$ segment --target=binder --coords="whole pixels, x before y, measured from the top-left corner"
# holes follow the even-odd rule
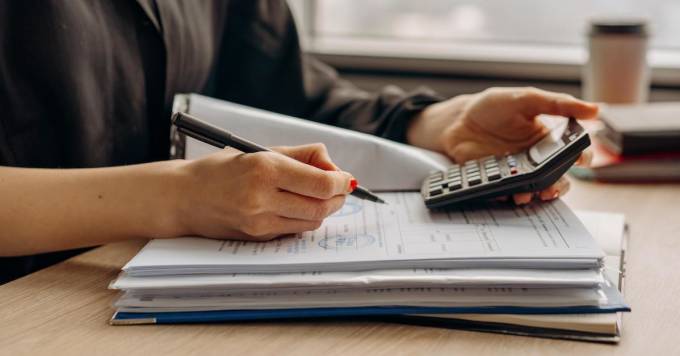
[[[604,307],[590,306],[534,308],[530,307],[468,307],[454,308],[406,307],[366,307],[344,308],[311,308],[289,309],[259,310],[226,310],[183,312],[164,312],[136,313],[117,311],[111,319],[111,325],[146,324],[166,324],[222,322],[284,319],[323,318],[345,317],[388,316],[407,314],[435,314],[440,313],[453,314],[457,313],[500,314],[572,314],[595,313],[608,313],[629,311],[631,310],[626,304],[619,304]]]
[[[407,324],[464,330],[523,336],[529,336],[554,339],[561,339],[605,343],[618,343],[621,338],[622,319],[619,313],[616,324],[616,333],[599,333],[560,329],[555,327],[545,327],[495,322],[489,320],[483,321],[461,319],[454,317],[446,318],[434,316],[410,315],[401,315],[382,318],[384,321],[388,321]],[[619,252],[614,256],[608,256],[608,258],[618,258],[618,273],[609,273],[609,278],[616,281],[619,291],[623,296],[626,273],[626,253],[629,235],[628,225],[624,223],[624,228],[619,245]]]
[[[602,288],[608,299],[607,305],[594,305],[555,307],[496,306],[452,307],[421,307],[399,306],[324,308],[265,309],[237,310],[168,311],[150,312],[133,312],[134,308],[124,308],[113,314],[111,325],[148,324],[163,324],[217,322],[263,320],[338,317],[360,317],[411,314],[454,314],[463,313],[498,314],[572,314],[595,313],[610,313],[630,311],[613,284],[607,284]]]

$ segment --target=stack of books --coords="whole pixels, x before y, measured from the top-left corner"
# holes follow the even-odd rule
[[[680,103],[669,102],[640,105],[613,105],[604,107],[600,119],[601,123],[592,126],[595,138],[593,146],[594,158],[591,168],[575,167],[572,171],[577,177],[610,182],[659,182],[680,181]]]
[[[389,204],[383,205],[349,198],[343,209],[327,219],[318,230],[263,243],[186,238],[151,241],[130,261],[110,287],[121,291],[111,323],[117,325],[148,323],[186,323],[267,319],[362,317],[393,321],[498,332],[602,341],[617,341],[620,330],[620,313],[630,310],[619,291],[621,283],[621,238],[623,234],[623,218],[619,216],[587,215],[578,216],[561,201],[519,207],[503,204],[438,211],[427,211],[418,192],[381,194]],[[614,242],[606,253],[586,227],[584,220],[595,234]]]

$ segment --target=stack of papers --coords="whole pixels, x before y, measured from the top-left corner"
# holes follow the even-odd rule
[[[151,241],[125,267],[110,288],[121,290],[112,324],[192,322],[338,316],[384,316],[407,315],[425,320],[439,314],[444,319],[452,315],[475,314],[530,316],[534,314],[611,314],[629,310],[617,288],[617,282],[605,273],[605,253],[578,217],[561,201],[519,207],[508,205],[482,206],[442,211],[428,211],[419,193],[381,193],[389,204],[385,205],[349,198],[343,209],[327,219],[318,230],[263,243],[187,238]]]
[[[390,203],[385,205],[350,199],[341,210],[331,217],[317,230],[266,243],[230,241],[190,238],[152,241],[124,267],[124,271],[133,276],[245,273],[271,273],[321,271],[325,272],[420,268],[503,268],[572,269],[600,268],[605,255],[584,226],[567,206],[559,201],[549,204],[537,204],[522,208],[509,207],[468,209],[432,213],[425,208],[420,193],[386,193],[380,196]]]
[[[152,241],[124,267],[110,288],[122,291],[111,324],[170,323],[317,317],[379,318],[383,320],[506,333],[602,341],[618,341],[621,312],[629,310],[621,297],[623,216],[592,212],[577,217],[562,201],[518,207],[507,205],[489,205],[442,211],[427,211],[418,190],[430,170],[443,170],[452,162],[443,155],[368,135],[189,93],[175,96],[174,110],[186,112],[266,146],[324,143],[337,164],[353,174],[366,186],[375,191],[403,192],[380,194],[390,205],[379,205],[350,198],[342,210],[327,219],[318,230],[263,243],[210,240],[192,237]],[[197,140],[175,134],[171,153],[176,158],[194,159],[218,150]]]
[[[589,314],[548,314],[538,315],[516,314],[451,314],[409,315],[393,317],[390,320],[404,323],[508,334],[612,343],[619,342],[622,323],[621,313],[591,313]],[[610,282],[616,286],[619,291],[623,290],[625,263],[624,253],[626,249],[627,235],[627,228],[623,214],[601,212],[581,211],[577,215],[593,235],[606,254],[603,273]]]

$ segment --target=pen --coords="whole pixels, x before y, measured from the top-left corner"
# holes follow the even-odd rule
[[[201,141],[219,148],[232,147],[246,153],[251,153],[267,151],[268,152],[275,152],[270,149],[240,137],[226,130],[210,124],[188,114],[180,112],[176,112],[172,117],[172,123],[177,127],[178,131],[189,136]],[[361,199],[384,204],[386,202],[367,189],[361,186],[357,186],[350,194]]]

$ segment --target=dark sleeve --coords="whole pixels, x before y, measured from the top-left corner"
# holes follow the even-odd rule
[[[394,86],[388,86],[375,93],[366,92],[341,79],[332,68],[301,52],[298,35],[291,13],[285,1],[237,1],[232,2],[217,62],[208,93],[220,98],[285,114],[373,134],[398,141],[404,141],[409,120],[426,106],[443,99],[425,87],[409,93]]]

